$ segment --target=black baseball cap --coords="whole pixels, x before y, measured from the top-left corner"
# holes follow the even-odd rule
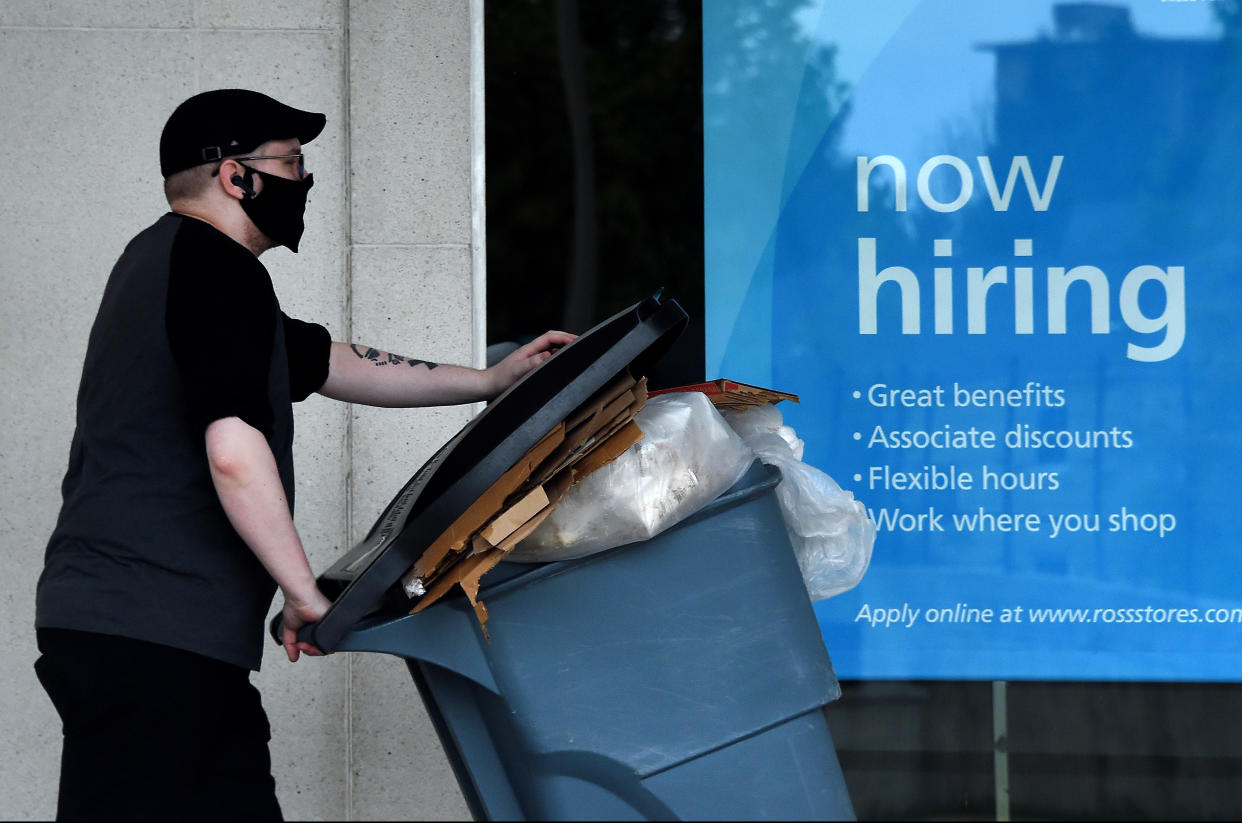
[[[198,94],[181,103],[170,116],[162,132],[160,143],[161,172],[164,178],[188,168],[230,156],[247,154],[268,140],[297,138],[304,145],[320,134],[326,122],[325,114],[298,110],[259,92],[242,89],[219,89]]]

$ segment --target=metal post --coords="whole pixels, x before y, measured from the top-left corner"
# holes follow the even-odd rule
[[[1007,722],[1007,681],[994,681],[992,693],[993,699],[994,767],[995,795],[996,821],[1010,821],[1009,766],[1009,752]]]

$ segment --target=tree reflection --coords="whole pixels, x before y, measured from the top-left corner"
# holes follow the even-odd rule
[[[692,0],[634,0],[624,3],[579,3],[575,0],[492,1],[486,4],[488,342],[524,339],[550,326],[579,331],[661,287],[689,311],[692,323],[664,364],[664,383],[703,380],[703,174],[701,4]],[[804,0],[769,0],[764,18],[751,14],[746,0],[719,0],[734,23],[742,48],[725,72],[707,79],[706,92],[736,100],[718,127],[742,128],[764,114],[753,107],[750,84],[801,59],[809,45],[795,18]],[[818,48],[812,56],[812,80],[822,91],[823,116],[829,120],[843,106],[844,87],[835,80],[832,49]]]

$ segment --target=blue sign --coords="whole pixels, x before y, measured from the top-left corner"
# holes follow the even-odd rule
[[[809,1],[703,3],[707,373],[800,394],[803,403],[780,407],[807,445],[806,458],[863,500],[879,527],[869,572],[857,588],[816,605],[826,642],[842,678],[890,679],[1237,680],[1242,673],[1242,511],[1237,478],[1242,461],[1242,96],[1242,13],[1226,0],[1133,0],[1121,4],[977,0]]]

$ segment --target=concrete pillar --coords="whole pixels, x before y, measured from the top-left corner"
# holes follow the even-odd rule
[[[426,359],[470,364],[482,360],[482,242],[480,73],[471,58],[480,60],[482,1],[401,3],[394,0],[9,0],[0,5],[0,135],[8,159],[0,165],[0,414],[0,538],[8,563],[0,604],[0,736],[0,818],[49,819],[55,812],[60,723],[34,676],[33,593],[54,519],[73,426],[75,395],[89,328],[109,269],[129,239],[165,212],[158,163],[159,130],[177,103],[200,90],[230,86],[250,87],[328,116],[327,129],[306,151],[315,178],[300,255],[279,248],[263,256],[288,314],[324,323],[335,336]],[[407,674],[399,661],[345,654],[289,665],[273,644],[256,678],[273,725],[272,754],[281,802],[288,819],[464,818],[468,814]],[[298,526],[314,568],[321,571],[365,532],[390,495],[469,417],[470,409],[394,411],[354,409],[315,396],[297,407]]]
[[[472,298],[474,248],[481,242],[472,230],[475,201],[471,164],[471,13],[474,5],[452,0],[418,2],[416,13],[402,0],[373,0],[351,4],[349,23],[351,198],[351,335],[355,341],[425,360],[463,364],[480,363],[485,342],[474,331],[481,306]],[[466,819],[469,815],[403,661],[382,655],[355,655],[350,661],[350,814],[357,819]],[[360,541],[390,499],[431,454],[469,420],[469,408],[394,410],[355,407],[352,412],[351,498],[351,540]]]

